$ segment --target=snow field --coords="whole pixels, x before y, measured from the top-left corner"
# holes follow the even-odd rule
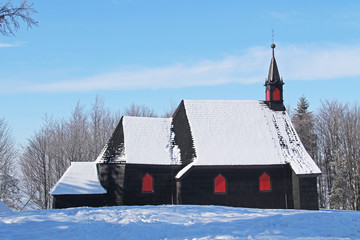
[[[0,239],[360,239],[360,212],[348,211],[333,211],[329,210],[317,211],[289,210],[272,210],[237,208],[217,206],[164,205],[162,206],[129,206],[94,208],[78,208],[58,210],[47,210],[7,213],[0,213]]]

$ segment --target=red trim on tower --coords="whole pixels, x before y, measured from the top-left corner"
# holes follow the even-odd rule
[[[266,101],[270,101],[270,93],[269,89],[266,89]]]

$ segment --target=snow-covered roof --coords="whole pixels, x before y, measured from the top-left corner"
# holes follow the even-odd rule
[[[171,130],[172,118],[161,118],[139,117],[133,117],[125,116],[123,119],[124,143],[125,152],[124,159],[126,163],[137,164],[163,164],[167,165],[171,164]]]
[[[203,165],[277,165],[289,163],[296,174],[320,174],[321,172],[307,152],[300,141],[293,127],[289,117],[286,111],[273,111],[262,101],[219,100],[218,100],[184,100],[184,104],[190,127],[194,143],[194,147],[196,152],[196,158],[193,163],[194,166]]]
[[[97,170],[95,162],[72,162],[71,165],[52,189],[50,193],[53,195],[63,195],[92,194],[105,194],[106,190],[102,187],[98,178]]]
[[[120,122],[122,131],[114,132],[114,134],[123,134],[123,139],[114,146],[107,145],[100,154],[96,161],[98,163],[107,162],[106,157],[105,156],[109,148],[116,148],[116,153],[111,162],[124,162],[130,164],[150,164],[163,165],[178,164],[179,161],[176,161],[176,146],[172,148],[171,144],[173,136],[171,130],[172,122],[172,118],[135,117],[133,116],[124,116]]]

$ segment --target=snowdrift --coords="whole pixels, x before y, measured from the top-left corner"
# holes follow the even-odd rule
[[[0,239],[124,239],[360,239],[360,212],[348,211],[332,211],[328,210],[316,211],[290,210],[269,210],[236,208],[217,206],[176,206],[130,206],[95,208],[77,208],[61,210],[48,210],[6,213],[0,213]]]

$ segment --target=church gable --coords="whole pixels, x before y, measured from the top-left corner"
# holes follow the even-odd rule
[[[108,142],[96,160],[96,162],[101,163],[112,163],[116,160],[118,161],[124,154],[124,140],[123,125],[123,121],[124,117],[122,117],[119,122],[112,135]]]
[[[180,159],[182,165],[188,165],[196,158],[196,154],[194,146],[193,138],[188,119],[187,113],[185,109],[184,99],[179,105],[176,111],[173,116],[173,120],[172,125],[173,123],[174,142],[173,143],[176,148],[180,149]]]

